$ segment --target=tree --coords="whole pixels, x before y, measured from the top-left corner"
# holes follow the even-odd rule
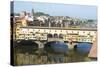
[[[40,16],[44,15],[45,16],[49,16],[49,14],[46,14],[42,12],[37,12],[33,14],[36,16]]]

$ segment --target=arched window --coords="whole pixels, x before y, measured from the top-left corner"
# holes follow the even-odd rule
[[[59,34],[59,38],[63,38],[63,34]]]
[[[54,38],[58,38],[58,34],[55,33],[54,36]]]
[[[48,38],[52,38],[54,36],[52,34],[48,34],[47,36]]]

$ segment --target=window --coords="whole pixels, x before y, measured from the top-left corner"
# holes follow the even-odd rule
[[[32,35],[35,36],[35,34]]]
[[[52,38],[54,36],[51,34],[47,34],[48,39],[49,38]]]
[[[54,38],[58,38],[58,34],[55,33],[54,36]]]
[[[59,34],[59,38],[63,38],[63,34]]]

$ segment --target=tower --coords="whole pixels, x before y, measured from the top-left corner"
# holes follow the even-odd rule
[[[33,19],[34,22],[34,18],[35,14],[34,13],[34,9],[32,9],[32,13]]]
[[[20,18],[23,18],[21,19],[25,18],[26,14],[26,11],[22,11],[20,14]]]

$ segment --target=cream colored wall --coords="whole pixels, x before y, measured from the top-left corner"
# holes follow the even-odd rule
[[[63,34],[66,35],[65,38],[65,40],[69,40],[67,39],[69,38],[73,38],[69,35],[66,34],[70,33],[68,34],[73,33],[77,34],[75,33],[80,34],[74,38],[77,38],[73,40],[77,40],[78,38],[78,41],[82,41],[83,39],[83,42],[85,38],[85,42],[93,42],[90,40],[94,40],[94,39],[96,35],[96,31],[89,31],[75,30],[60,30],[56,29],[58,30],[50,29],[39,29],[25,28],[21,28],[19,32],[19,34],[25,34],[26,34],[24,38],[27,37],[29,38],[33,37],[33,35],[29,33],[31,32],[35,33],[38,32],[38,34],[36,34],[34,35],[37,37],[42,37],[41,34],[39,34],[40,33],[46,33],[55,34],[55,33],[59,35],[59,34]],[[79,35],[82,36],[80,35],[85,36],[87,37],[81,38],[83,37],[78,37]],[[91,35],[94,37],[90,38],[90,36]],[[19,37],[19,38],[23,36],[20,35]],[[90,34],[90,35],[87,34],[91,33]],[[18,33],[17,34],[18,36]],[[30,35],[27,35],[28,34]],[[68,37],[68,36],[69,36],[70,37]],[[23,38],[22,38],[22,39],[23,39]]]
[[[20,32],[20,33],[25,34],[27,34],[31,32],[37,33],[35,32],[44,33],[56,34],[54,33],[58,34],[62,34],[73,33],[77,34],[76,33],[80,35],[86,35],[87,36],[90,32],[90,35],[95,36],[96,35],[96,31],[87,31],[75,30],[57,30],[51,29],[53,30],[47,29],[33,29],[27,28],[29,29],[22,28]]]

